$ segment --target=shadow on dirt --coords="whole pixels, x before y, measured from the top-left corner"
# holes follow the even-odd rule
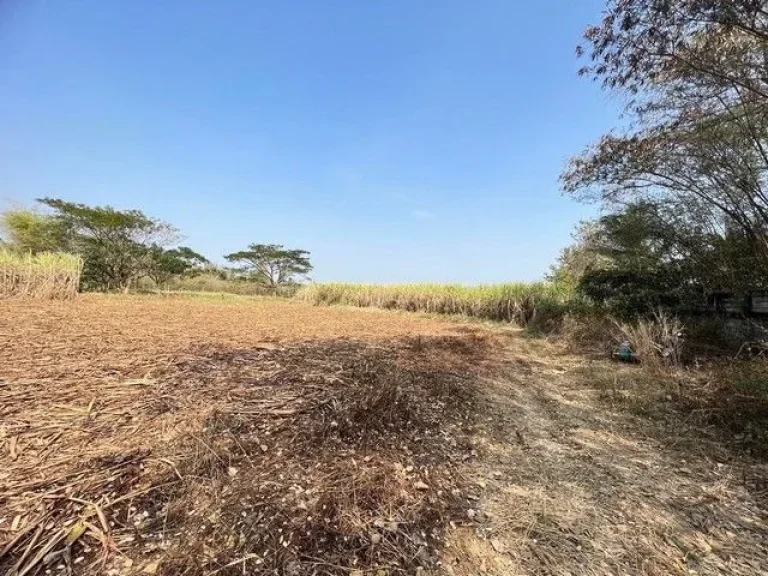
[[[447,337],[402,342],[386,347],[345,340],[284,347],[266,345],[262,348],[195,350],[195,357],[178,363],[161,376],[167,388],[208,402],[210,408],[197,431],[181,436],[167,453],[177,455],[174,470],[153,481],[158,484],[181,480],[171,488],[143,499],[138,508],[156,510],[140,527],[143,541],[167,538],[169,545],[157,570],[161,574],[267,574],[347,574],[351,570],[385,570],[390,574],[435,568],[447,523],[462,514],[458,501],[462,488],[459,466],[471,448],[469,437],[473,426],[476,388],[469,374],[458,375],[441,370],[439,360],[448,355],[465,362],[483,346]]]

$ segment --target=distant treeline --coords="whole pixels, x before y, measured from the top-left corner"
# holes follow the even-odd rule
[[[30,261],[71,262],[64,257],[43,259],[43,254],[67,254],[76,257],[82,271],[75,284],[86,290],[119,291],[144,288],[161,289],[204,289],[249,294],[280,294],[293,293],[297,284],[312,270],[308,251],[284,249],[281,245],[251,244],[247,249],[223,256],[232,267],[217,266],[195,250],[179,244],[180,234],[171,224],[149,217],[139,210],[117,210],[108,206],[90,206],[52,198],[42,198],[37,209],[13,209],[0,215],[1,240],[5,254],[32,257]],[[10,276],[10,267],[2,269]]]

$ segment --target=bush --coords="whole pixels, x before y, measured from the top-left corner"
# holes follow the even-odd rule
[[[570,315],[563,319],[560,336],[567,345],[571,352],[605,358],[616,352],[623,343],[629,343],[632,351],[643,365],[654,370],[667,367],[677,367],[682,365],[686,359],[685,354],[688,348],[687,330],[678,318],[659,311],[649,318],[643,318],[630,322],[624,322],[613,317],[593,311],[589,314],[578,316]]]
[[[288,285],[279,288],[276,294],[274,289],[264,284],[243,279],[222,279],[218,273],[203,273],[192,276],[175,277],[166,282],[162,286],[158,286],[147,278],[143,279],[139,287],[146,290],[156,290],[190,292],[224,293],[249,296],[274,295],[289,297],[294,295],[299,287],[292,285]]]
[[[579,315],[569,314],[564,317],[558,335],[567,346],[570,352],[602,358],[608,358],[612,352],[616,350],[617,344],[613,331],[615,324],[615,319],[602,314],[593,313],[586,315]]]
[[[639,317],[648,317],[660,308],[679,311],[690,310],[695,302],[702,302],[702,296],[686,284],[685,280],[674,270],[664,270],[650,271],[602,269],[586,272],[577,285],[578,292],[598,305],[611,314],[627,320]]]
[[[668,315],[663,312],[658,312],[650,319],[642,319],[632,324],[615,321],[616,340],[620,342],[628,342],[643,365],[652,368],[659,368],[665,366],[678,366],[682,363],[684,326],[678,318]]]

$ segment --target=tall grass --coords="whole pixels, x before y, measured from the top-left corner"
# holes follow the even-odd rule
[[[73,298],[78,291],[83,264],[82,258],[71,254],[57,253],[23,254],[0,248],[0,298],[25,297],[55,299],[66,299]]]
[[[319,284],[304,287],[297,294],[297,298],[316,305],[330,305],[337,304],[364,307],[374,307],[443,314],[454,314],[498,321],[511,322],[521,326],[535,325],[545,327],[550,323],[559,321],[573,303],[571,291],[548,282],[537,282],[476,286],[424,284],[400,285]]]
[[[616,330],[615,337],[616,341],[628,342],[643,364],[647,367],[659,370],[665,367],[678,367],[682,362],[684,343],[684,326],[678,318],[667,314],[662,311],[657,311],[652,318],[641,319],[632,324],[613,320]]]

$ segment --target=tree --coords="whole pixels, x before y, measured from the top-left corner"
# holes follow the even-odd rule
[[[596,221],[582,225],[575,244],[567,249],[552,275],[555,280],[567,280],[576,291],[620,316],[629,317],[652,314],[657,308],[667,308],[677,313],[698,310],[705,304],[708,295],[717,292],[745,293],[754,288],[753,279],[765,273],[755,269],[755,261],[749,244],[739,228],[732,228],[724,235],[713,233],[704,228],[687,225],[687,219],[676,220],[672,209],[668,205],[640,202],[605,215]]]
[[[584,156],[573,160],[564,178],[565,190],[588,200],[598,200],[613,208],[636,202],[662,203],[675,210],[670,211],[678,222],[687,221],[687,225],[696,226],[724,236],[727,227],[740,229],[751,243],[758,257],[768,264],[768,191],[766,177],[768,173],[768,156],[764,159],[741,130],[731,123],[712,122],[684,127],[653,128],[626,138],[606,136]]]
[[[610,309],[612,313],[625,317],[647,315],[660,308],[672,308],[679,309],[703,302],[698,279],[686,267],[686,261],[679,250],[677,231],[661,216],[662,208],[651,203],[640,203],[629,206],[623,211],[605,215],[597,221],[586,244],[582,249],[594,255],[593,264],[587,268],[579,279],[578,290],[581,294]]]
[[[605,87],[640,94],[650,88],[675,83],[685,97],[715,96],[711,88],[738,89],[759,98],[768,98],[768,79],[765,75],[766,55],[759,52],[768,40],[768,9],[763,0],[609,0],[602,22],[585,31],[588,48],[578,47],[577,54],[588,54],[590,62],[580,71],[601,81]],[[686,92],[685,87],[696,90]]]
[[[768,263],[768,80],[768,13],[762,0],[610,0],[602,23],[586,31],[587,48],[578,49],[591,60],[581,71],[609,88],[629,97],[626,111],[633,127],[624,134],[608,134],[571,163],[563,178],[564,190],[583,199],[600,201],[612,209],[640,201],[666,205],[677,223],[724,238],[735,233],[746,240],[761,263],[754,268],[762,273]],[[767,277],[755,278],[755,283],[768,284]]]
[[[30,210],[18,209],[8,211],[0,215],[0,228],[6,237],[8,243],[17,250],[34,254],[51,251],[65,251],[67,247],[67,232],[60,222],[48,215],[43,214]]]
[[[47,212],[19,209],[0,214],[0,228],[7,240],[6,246],[15,250],[34,253],[46,251],[71,252],[80,255],[84,260],[83,283],[86,287],[100,289],[125,289],[147,275],[158,284],[163,284],[173,276],[190,275],[210,265],[207,259],[188,247],[166,248],[177,240],[178,232],[167,223],[152,218],[137,210],[120,211],[108,206],[89,206],[57,199],[44,198],[37,201],[48,208]]]
[[[572,236],[574,241],[572,245],[568,246],[562,250],[555,264],[551,266],[546,279],[571,291],[577,290],[581,279],[588,271],[607,265],[603,258],[594,248],[593,236],[598,232],[598,222],[588,221],[580,223]]]
[[[188,247],[183,246],[171,249],[166,249],[156,244],[147,249],[148,256],[146,273],[159,287],[175,276],[184,276],[201,270],[210,263],[206,258]]]
[[[242,264],[247,273],[258,280],[267,284],[276,292],[280,286],[296,282],[297,278],[305,276],[313,269],[309,259],[309,252],[302,250],[287,250],[281,245],[250,244],[246,250],[229,254],[224,257],[229,261]]]
[[[172,243],[178,232],[168,224],[148,217],[138,210],[118,211],[109,206],[93,207],[51,198],[37,200],[54,211],[50,217],[57,227],[65,231],[67,248],[82,255],[84,259],[83,283],[108,289],[126,289],[146,272],[151,246],[163,246]]]

